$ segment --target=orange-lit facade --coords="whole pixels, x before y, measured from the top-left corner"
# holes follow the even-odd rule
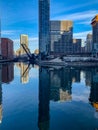
[[[96,26],[96,25],[98,22],[98,13],[92,20],[91,24],[93,25],[91,26]]]
[[[97,112],[98,110],[98,102],[94,103],[93,104],[93,105]]]
[[[91,104],[96,110],[98,113],[98,74],[97,69],[94,73],[93,77],[92,78],[91,88],[89,100]]]
[[[94,51],[98,53],[98,14],[92,19],[91,23],[92,27],[93,39],[92,37],[93,41],[92,47],[93,51]]]

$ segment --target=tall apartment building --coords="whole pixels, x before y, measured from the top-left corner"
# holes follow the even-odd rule
[[[13,59],[14,52],[13,54],[14,51],[13,48],[13,41],[11,39],[7,38],[1,38],[1,50],[2,58],[7,59]]]
[[[87,34],[86,43],[86,47],[85,48],[87,53],[91,53],[92,51],[92,34]]]
[[[92,20],[91,22],[93,34],[93,38],[91,39],[93,39],[93,43],[92,48],[95,53],[98,53],[98,13]]]
[[[20,36],[20,53],[21,55],[26,53],[22,47],[21,44],[25,44],[28,48],[28,35],[22,34]]]
[[[49,54],[49,48],[50,34],[49,19],[50,21],[50,0],[39,0],[39,51],[41,55],[45,55]]]
[[[0,20],[0,60],[2,56],[1,55],[2,55],[1,52],[1,18]]]
[[[81,51],[81,49],[82,39],[73,39],[73,52],[74,54],[82,52]]]
[[[58,55],[69,53],[69,54],[72,53],[72,47],[73,31],[73,22],[71,21],[50,21],[50,41],[51,39],[50,45],[50,49],[51,53],[56,54],[60,54]]]

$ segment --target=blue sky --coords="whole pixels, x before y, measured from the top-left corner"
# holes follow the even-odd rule
[[[27,34],[29,37],[29,45],[32,51],[37,48],[38,48],[38,0],[1,0],[1,24],[2,22],[1,26],[2,32],[1,30],[2,37],[7,37],[13,40],[14,42],[14,48],[15,50],[19,48],[20,44],[19,42],[20,34]],[[74,34],[74,38],[81,38],[85,39],[85,37],[88,33],[92,31],[92,29],[90,23],[92,18],[97,14],[98,14],[98,0],[73,0],[50,0],[50,15],[51,20],[72,20],[73,22]]]

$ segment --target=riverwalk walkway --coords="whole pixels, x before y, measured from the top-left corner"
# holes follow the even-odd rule
[[[83,60],[85,59],[81,60],[76,60],[78,59],[74,60],[76,59],[72,60],[72,56],[68,61],[68,57],[66,61],[66,59],[64,60],[62,60],[58,58],[51,60],[44,60],[39,62],[39,65],[42,66],[78,66],[82,67],[80,66],[87,67],[85,66],[92,67],[90,66],[94,67],[92,66],[98,66],[98,60],[95,60],[94,58],[91,60],[87,59]]]

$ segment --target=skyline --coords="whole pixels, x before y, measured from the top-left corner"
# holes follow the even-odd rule
[[[18,2],[16,0],[12,1],[11,0],[1,1],[1,30],[2,37],[6,37],[12,39],[14,42],[14,50],[18,49],[20,46],[20,34],[27,34],[29,39],[29,45],[32,51],[33,50],[37,48],[38,48],[38,0],[37,1],[31,0],[29,0],[29,2],[26,0],[24,1],[22,0]],[[74,38],[80,38],[85,39],[86,35],[86,34],[91,33],[92,29],[91,25],[90,24],[92,19],[98,12],[97,6],[98,4],[98,0],[93,1],[89,0],[82,0],[82,2],[78,1],[79,0],[71,1],[72,0],[67,1],[63,0],[63,2],[58,0],[51,0],[50,3],[50,20],[72,20],[73,22],[73,26]]]

